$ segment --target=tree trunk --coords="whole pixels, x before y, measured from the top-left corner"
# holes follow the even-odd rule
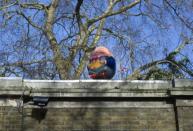
[[[70,64],[65,63],[65,61],[64,57],[61,52],[61,50],[55,37],[53,31],[53,27],[55,15],[56,9],[58,5],[59,0],[53,0],[51,4],[47,10],[46,9],[47,20],[46,18],[45,28],[44,32],[49,41],[50,45],[54,55],[54,62],[58,72],[60,75],[60,79],[67,79],[68,73],[67,75],[68,65]]]

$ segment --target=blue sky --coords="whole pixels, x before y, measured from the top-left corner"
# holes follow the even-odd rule
[[[157,15],[155,14],[151,15],[155,18],[153,22],[153,20],[147,17],[141,16],[131,16],[126,19],[122,22],[122,18],[125,17],[124,15],[108,18],[105,24],[105,27],[111,29],[115,32],[129,39],[122,40],[122,44],[117,38],[111,36],[105,37],[103,35],[97,45],[103,45],[107,47],[112,51],[117,62],[117,73],[114,79],[120,79],[120,65],[123,67],[129,68],[130,61],[128,57],[129,52],[125,51],[119,51],[124,49],[122,45],[127,46],[130,39],[136,47],[135,53],[135,57],[136,61],[140,61],[134,64],[136,68],[146,63],[156,60],[164,58],[164,48],[167,48],[167,53],[174,50],[182,40],[181,34],[190,37],[192,36],[192,32],[183,25],[178,18],[172,16],[168,11],[164,9],[160,10],[156,6],[151,9],[152,10],[163,15]],[[17,36],[17,31],[18,33],[22,28],[17,28],[13,25],[16,25],[15,20],[18,18],[16,16],[9,24],[10,31],[3,32],[2,28],[0,31],[1,38],[0,43],[0,51],[2,51],[6,48],[7,50],[12,49],[8,46],[10,46],[21,36]],[[54,30],[58,42],[67,36],[67,32],[70,28],[70,24],[66,21],[62,22],[59,23],[66,27],[67,30],[67,31],[63,29],[61,25],[56,24]],[[65,5],[61,8],[66,13],[73,13],[73,8],[76,4],[76,0],[75,0]],[[192,51],[193,49],[191,44],[185,48],[182,52],[183,54],[188,56],[191,61],[193,61]],[[85,0],[85,7],[80,11],[86,10],[87,14],[94,17],[96,11],[91,8],[91,10],[87,9],[91,1]],[[37,59],[42,57],[44,55],[36,53],[35,55],[36,49],[32,48],[27,51],[35,56],[31,57],[26,57],[32,59]],[[39,38],[40,33],[39,33],[31,27],[30,30],[30,34],[34,36],[34,40]],[[99,0],[94,2],[94,7],[104,6],[102,10],[104,11],[106,4],[96,4],[100,2]],[[186,17],[190,17],[190,10],[182,8],[184,12],[182,12]],[[137,7],[132,9],[127,13],[139,13],[139,6],[136,6]],[[32,20],[37,22],[42,20],[38,20],[44,15],[40,13]],[[153,3],[157,5],[162,6],[162,0],[154,0]],[[23,25],[24,30],[27,26],[25,20],[19,20],[21,25]],[[10,61],[15,61],[13,60],[20,59],[17,56],[13,55],[10,57]],[[38,0],[42,3],[50,4],[50,0]],[[149,7],[141,8],[145,13],[149,13]],[[44,41],[40,43],[41,48],[47,45]],[[76,37],[75,37],[67,42],[69,44],[73,43]],[[113,21],[117,24],[113,26],[108,23]],[[29,11],[28,17],[36,12]],[[49,50],[47,56],[50,57],[52,53]],[[161,27],[154,21],[160,21]],[[122,31],[130,31],[131,29],[131,33]],[[106,35],[105,30],[102,34]],[[14,35],[11,31],[15,31]],[[136,34],[132,34],[132,32],[136,32]],[[0,21],[3,20],[1,16]],[[74,28],[74,33],[76,30]],[[66,51],[64,49],[64,54]],[[98,11],[99,13],[102,11]]]

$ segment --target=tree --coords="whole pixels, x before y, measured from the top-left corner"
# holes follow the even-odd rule
[[[184,0],[178,0],[174,1],[166,0],[161,0],[157,1],[153,0],[135,0],[131,1],[117,0],[108,0],[104,1],[96,0],[64,0],[66,1],[58,0],[43,1],[35,0],[4,0],[0,2],[0,15],[1,37],[2,35],[0,50],[1,55],[0,70],[1,76],[20,76],[32,79],[77,79],[84,78],[85,68],[91,51],[98,45],[102,44],[110,48],[117,59],[118,66],[117,79],[129,78],[134,79],[148,79],[152,78],[159,79],[170,79],[172,74],[185,78],[193,76],[192,73],[191,57],[185,54],[181,55],[187,45],[192,48],[192,37],[193,28],[191,14],[192,8],[188,2]],[[177,48],[164,53],[163,50],[168,50],[173,46],[164,43],[168,43],[168,39],[163,37],[167,31],[172,32],[175,28],[169,26],[180,27],[183,29],[176,31],[178,33],[171,38],[174,44],[179,44],[173,39],[178,39],[181,43]],[[156,49],[159,51],[159,58],[155,56]],[[119,74],[123,74],[122,77],[119,78]],[[186,49],[190,53],[192,50]],[[121,65],[121,69],[119,71],[119,65]],[[155,47],[159,45],[160,49]],[[139,57],[143,57],[142,61]],[[163,74],[162,76],[156,74]]]

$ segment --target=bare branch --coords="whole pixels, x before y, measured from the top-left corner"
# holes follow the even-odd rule
[[[17,14],[22,16],[29,24],[35,28],[40,29],[38,30],[43,30],[43,28],[34,23],[30,18],[31,17],[27,17],[24,13],[20,11],[16,11]]]
[[[0,7],[0,11],[3,10],[4,10],[11,7],[12,6],[16,5],[17,3],[18,5],[19,0],[16,0],[15,2],[8,5],[7,5]]]
[[[20,2],[19,6],[20,4],[20,7],[29,9],[33,9],[42,10],[46,9],[47,6],[43,4],[37,3],[23,3],[21,4]]]
[[[75,13],[77,21],[79,27],[79,29],[82,24],[80,16],[80,8],[83,3],[83,0],[77,0],[76,8],[75,9]]]
[[[130,78],[134,78],[135,76],[139,76],[141,72],[142,72],[152,67],[153,66],[159,65],[162,64],[167,64],[167,63],[177,67],[179,69],[181,69],[186,72],[190,75],[193,76],[193,72],[188,69],[187,69],[182,65],[179,64],[175,61],[173,59],[187,44],[191,44],[193,42],[189,40],[190,39],[185,38],[174,51],[170,52],[166,58],[159,60],[151,62],[140,67],[133,72],[129,77]]]
[[[184,38],[184,41],[183,39],[182,43],[179,44],[179,45],[174,51],[170,52],[166,58],[166,59],[170,60],[176,55],[183,49],[184,49],[184,48],[187,44],[191,44],[191,42],[188,38]]]
[[[141,0],[135,0],[135,1],[126,6],[124,6],[118,10],[117,11],[109,12],[108,11],[103,14],[100,16],[98,16],[88,21],[88,25],[90,25],[104,18],[106,18],[110,16],[116,15],[124,12],[133,7],[139,3],[140,3]],[[113,4],[112,2],[111,8],[116,4],[118,4],[116,3],[120,1],[118,0],[116,0]]]
[[[164,1],[168,4],[168,5],[173,11],[178,18],[179,18],[181,22],[185,24],[187,28],[189,28],[193,33],[193,28],[190,23],[189,23],[179,14],[175,8],[176,7],[173,7],[171,3],[167,0]]]
[[[42,63],[49,62],[53,62],[53,59],[48,59],[44,60],[39,60],[27,62],[20,61],[12,63],[6,63],[2,66],[12,66],[17,67],[29,65]]]

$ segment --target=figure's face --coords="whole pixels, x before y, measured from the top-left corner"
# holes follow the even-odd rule
[[[90,58],[88,67],[91,69],[95,69],[100,67],[105,64],[106,64],[106,59],[104,55],[96,55]]]
[[[107,48],[103,47],[97,47],[91,54],[88,67],[91,69],[96,69],[102,66],[102,65],[106,64],[106,58],[104,57],[113,55],[111,53]]]

